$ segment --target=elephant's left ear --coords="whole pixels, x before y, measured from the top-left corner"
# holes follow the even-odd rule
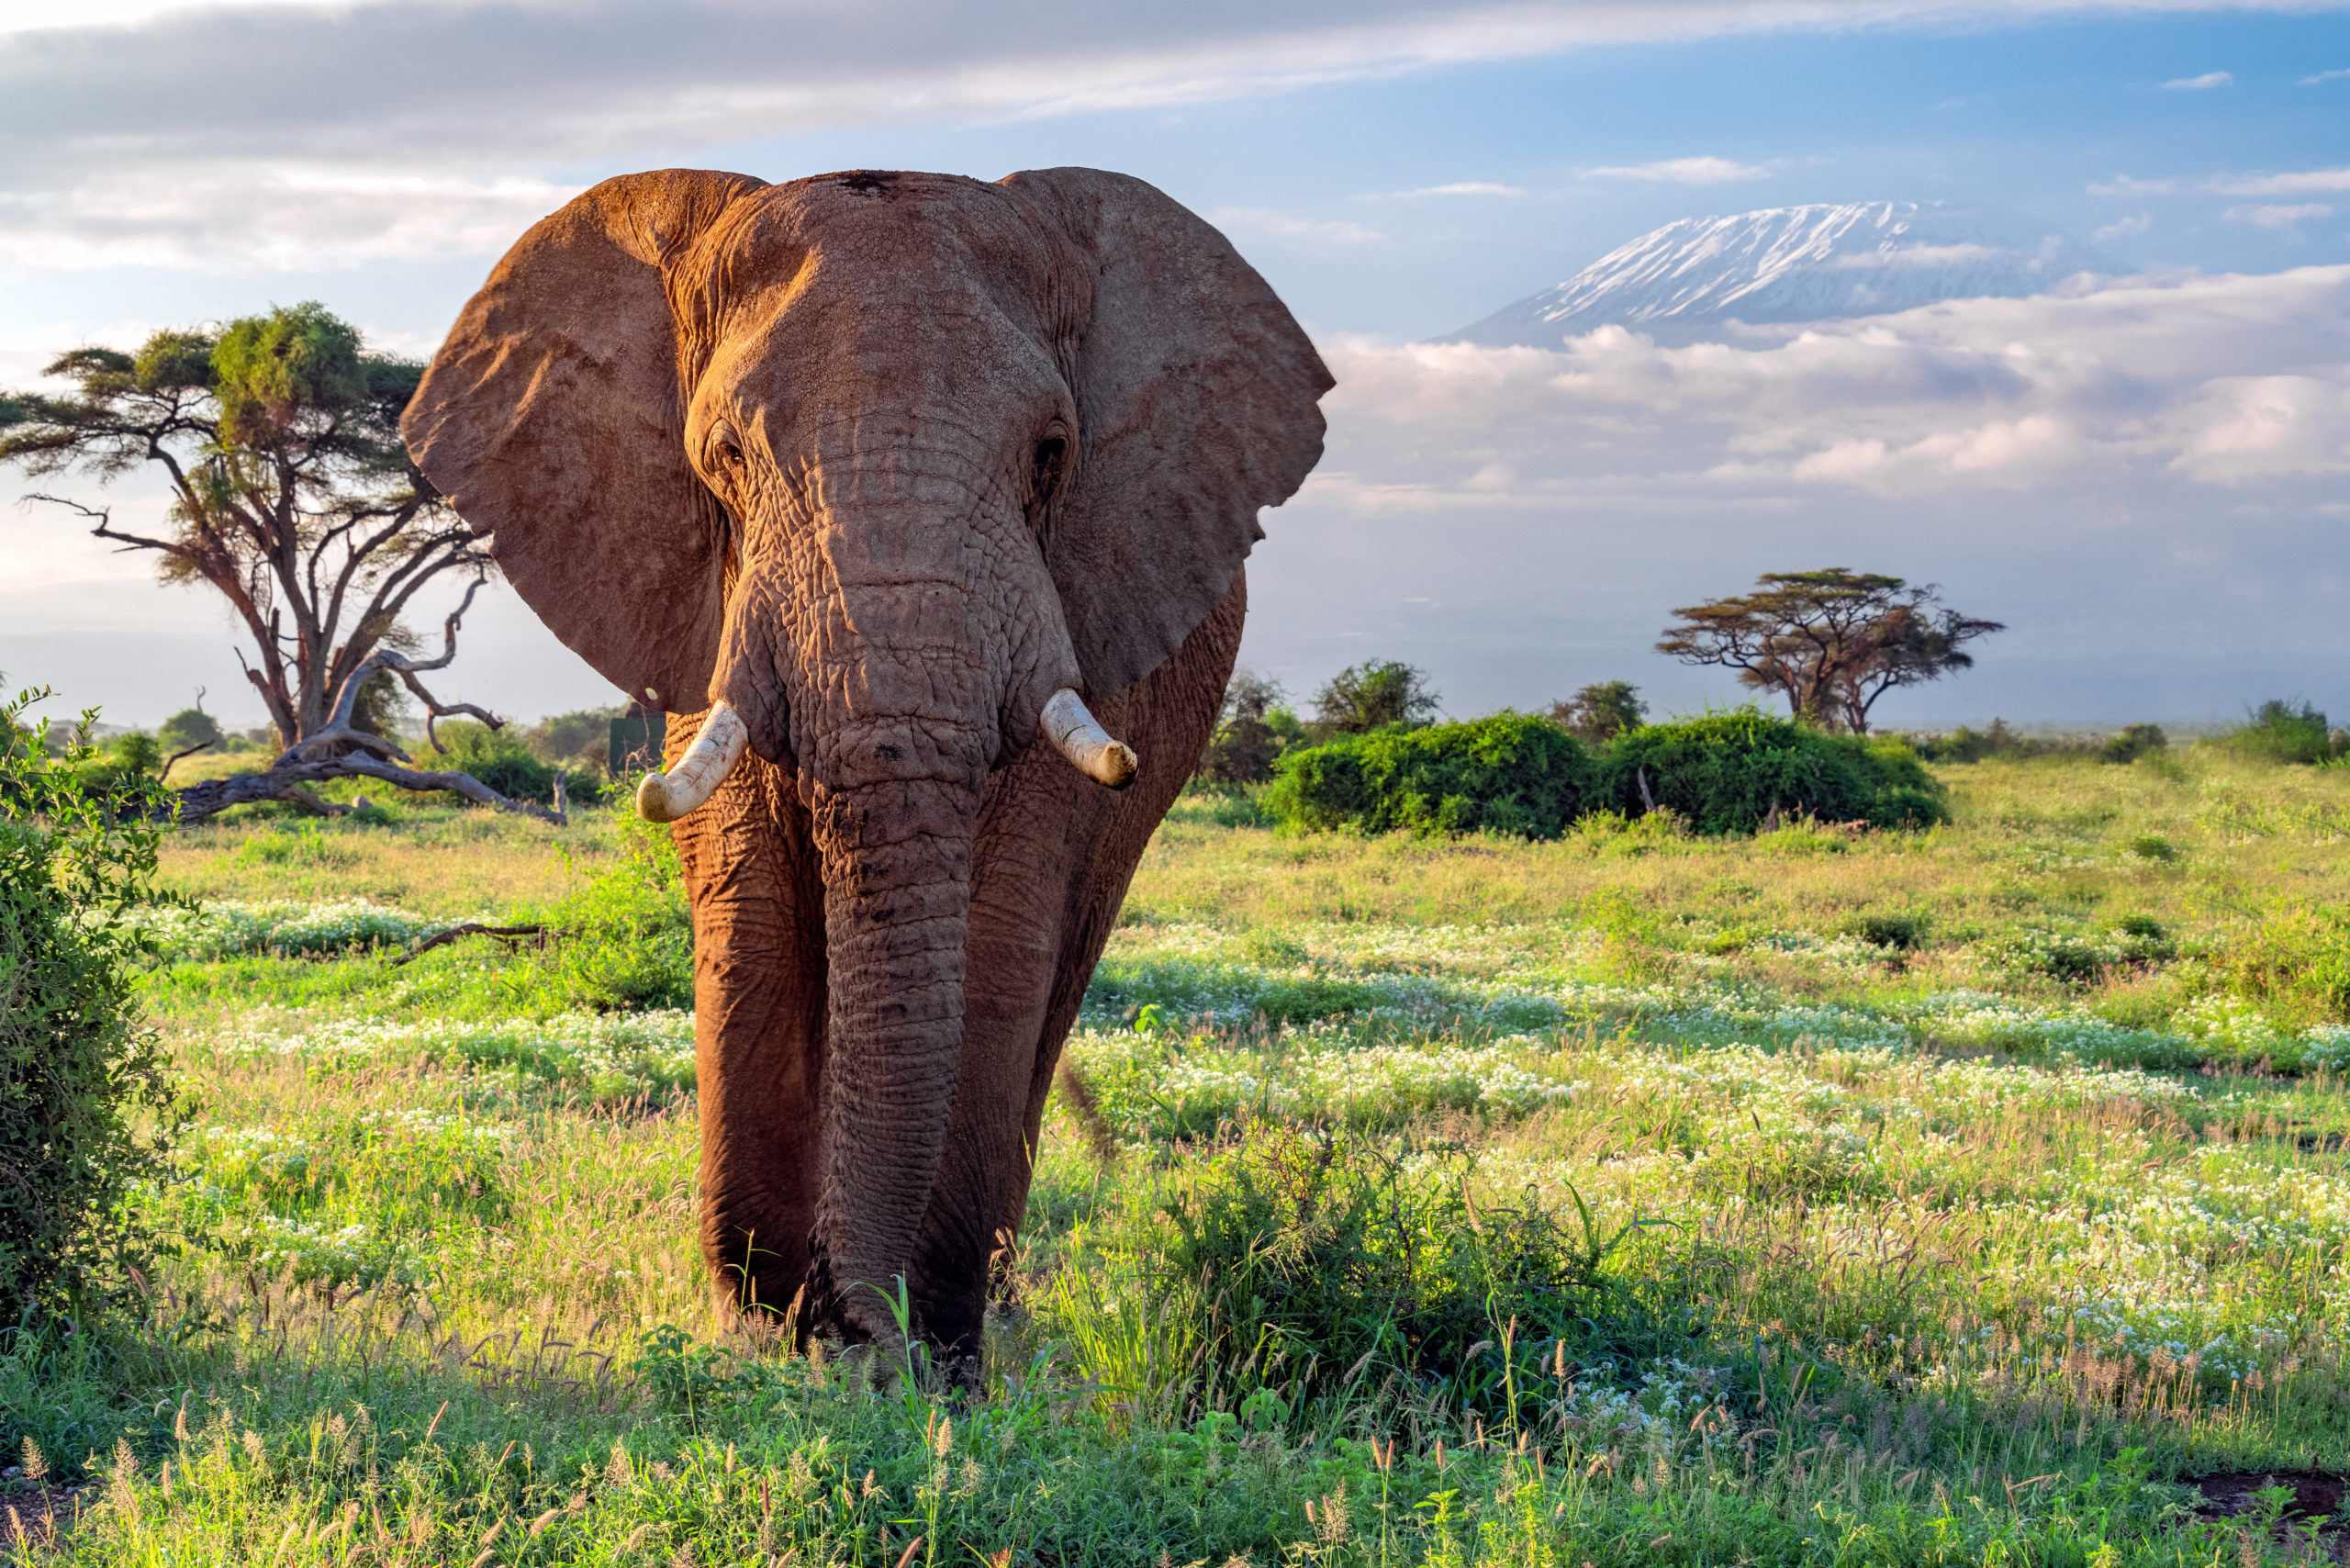
[[[1076,351],[1074,389],[1080,428],[1079,465],[1052,525],[1046,553],[1091,697],[1107,697],[1145,676],[1179,647],[1225,592],[1261,531],[1256,514],[1292,495],[1322,454],[1325,422],[1316,400],[1335,384],[1310,341],[1268,285],[1214,229],[1144,181],[1081,167],[1014,174],[1002,185],[1050,210],[1095,260],[1094,308]]]

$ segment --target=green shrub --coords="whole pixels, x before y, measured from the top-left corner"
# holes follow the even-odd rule
[[[567,711],[547,716],[520,737],[535,756],[549,764],[595,773],[607,772],[611,722],[627,715],[628,704]]]
[[[2103,755],[2103,745],[2076,736],[2055,734],[2025,735],[2008,726],[2003,719],[1995,718],[1987,729],[1980,733],[1964,725],[1945,734],[1910,736],[1912,747],[1925,759],[1940,763],[1975,763],[1990,757],[2017,758]]]
[[[118,809],[143,792],[147,782],[159,777],[163,760],[162,747],[154,736],[139,731],[129,731],[111,737],[99,746],[74,749],[79,761],[73,765],[84,790],[92,795],[116,801]]]
[[[1863,821],[1880,828],[1921,827],[1949,821],[1946,794],[1905,741],[1825,734],[1748,707],[1672,723],[1643,726],[1618,738],[1607,752],[1614,805],[1626,812],[1669,806],[1706,834],[1752,833],[1773,813],[1800,813],[1826,822]]]
[[[1630,1245],[1642,1226],[1603,1227],[1580,1204],[1566,1213],[1546,1205],[1530,1187],[1512,1204],[1480,1201],[1472,1157],[1441,1150],[1419,1171],[1360,1135],[1255,1121],[1161,1207],[1164,1286],[1202,1316],[1200,1340],[1227,1368],[1282,1352],[1281,1374],[1310,1394],[1378,1384],[1389,1371],[1448,1391],[1461,1406],[1506,1415],[1512,1385],[1525,1398],[1557,1372],[1624,1374],[1645,1361],[1690,1350],[1705,1327],[1666,1275],[1633,1265]]]
[[[498,731],[467,720],[439,724],[439,752],[427,748],[417,755],[417,766],[434,771],[463,771],[509,799],[553,805],[554,778],[563,775],[569,799],[576,803],[593,803],[602,798],[603,784],[588,772],[563,767],[541,758],[512,725]]]
[[[1364,734],[1340,735],[1325,745],[1292,752],[1281,759],[1277,778],[1266,796],[1266,808],[1291,825],[1316,831],[1346,827],[1371,834],[1404,829],[1424,834],[1487,831],[1536,839],[1556,838],[1572,819],[1605,802],[1603,773],[1583,744],[1543,719],[1505,711],[1480,720],[1413,728],[1395,725]]]
[[[1639,698],[1637,686],[1620,679],[1585,685],[1570,699],[1553,702],[1546,716],[1553,722],[1589,744],[1602,745],[1645,722],[1649,705]]]
[[[2305,702],[2296,705],[2281,700],[2269,700],[2254,711],[2248,722],[2224,736],[2221,744],[2241,755],[2281,764],[2314,765],[2330,761],[2335,754],[2326,714]]]
[[[0,1326],[21,1324],[46,1309],[87,1307],[118,1289],[138,1259],[139,1238],[123,1203],[135,1182],[157,1169],[167,1127],[141,1129],[141,1121],[164,1120],[174,1102],[164,1057],[153,1033],[144,1028],[126,973],[138,939],[121,915],[155,897],[151,887],[162,825],[149,812],[161,792],[137,775],[99,793],[84,780],[94,754],[77,743],[50,757],[47,725],[28,733],[16,723],[38,694],[28,693],[0,706]]]
[[[1915,950],[1922,946],[1931,924],[1930,915],[1914,913],[1876,912],[1859,914],[1848,920],[1842,927],[1845,933],[1873,946],[1897,951]]]
[[[165,754],[176,754],[196,746],[216,747],[221,745],[225,737],[216,719],[199,708],[190,708],[180,711],[166,719],[157,732],[158,745]]]
[[[693,1004],[693,943],[681,861],[669,831],[626,812],[621,819],[622,854],[579,890],[543,908],[518,907],[517,923],[540,924],[557,935],[548,948],[532,954],[520,970],[498,973],[492,981],[504,1006],[520,1014],[541,1017],[573,1012],[626,1012],[655,1008],[690,1008]]]
[[[2350,1022],[2350,906],[2300,905],[2273,912],[2247,936],[2231,945],[2219,958],[2218,966],[2229,989],[2294,1022]]]
[[[2109,764],[2125,765],[2135,761],[2143,756],[2165,749],[2168,744],[2167,736],[2159,725],[2149,723],[2132,724],[2108,741],[2100,753],[2101,760]]]

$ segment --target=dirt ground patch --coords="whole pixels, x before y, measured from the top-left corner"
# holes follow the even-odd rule
[[[2265,1470],[2227,1472],[2187,1479],[2202,1495],[2198,1511],[2209,1518],[2257,1518],[2266,1507],[2258,1494],[2272,1487],[2289,1487],[2294,1495],[2282,1512],[2280,1523],[2289,1528],[2322,1518],[2319,1529],[2337,1558],[2350,1542],[2350,1518],[2345,1518],[2344,1498],[2350,1492],[2350,1477],[2317,1471]]]
[[[12,1472],[12,1484],[0,1492],[0,1542],[16,1549],[28,1545],[53,1545],[58,1536],[73,1525],[84,1494],[88,1488],[52,1488],[15,1479],[22,1473]]]

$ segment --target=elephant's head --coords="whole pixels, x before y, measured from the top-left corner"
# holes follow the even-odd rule
[[[932,1182],[957,1080],[973,833],[988,773],[1035,740],[1052,705],[1056,735],[1165,660],[1226,591],[1259,532],[1255,514],[1292,494],[1320,454],[1326,371],[1285,308],[1214,230],[1146,184],[1094,170],[1017,174],[996,185],[935,174],[850,173],[772,186],[742,175],[672,170],[606,181],[530,230],[464,311],[403,420],[419,464],[492,545],[509,580],[560,638],[632,698],[677,712],[730,705],[755,753],[791,774],[822,859],[831,998],[824,1192],[814,1239],[839,1316],[886,1336],[886,1324],[847,1287],[900,1272]]]

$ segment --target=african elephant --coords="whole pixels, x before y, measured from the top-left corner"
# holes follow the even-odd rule
[[[703,1252],[722,1294],[856,1341],[898,1342],[889,1296],[904,1278],[917,1333],[958,1354],[977,1347],[991,1257],[1021,1218],[1051,1075],[1135,867],[1208,739],[1238,646],[1258,510],[1289,498],[1320,456],[1328,373],[1286,308],[1217,231],[1147,184],[1111,173],[1062,167],[988,183],[933,174],[851,172],[775,185],[718,172],[661,171],[605,181],[529,230],[464,310],[402,421],[420,466],[491,546],[509,582],[560,638],[625,692],[673,715],[668,772],[647,781],[640,806],[677,823],[694,920]]]

